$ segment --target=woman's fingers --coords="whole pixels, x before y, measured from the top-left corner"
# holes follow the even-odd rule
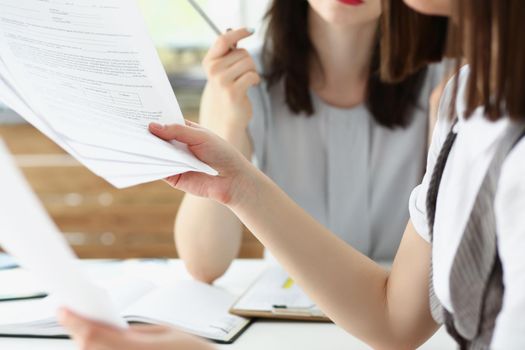
[[[233,30],[226,33],[220,36],[210,50],[206,56],[206,60],[212,60],[219,57],[223,56],[236,46],[239,41],[250,36],[254,34],[254,30],[245,28],[241,29]]]
[[[122,332],[112,327],[88,320],[67,310],[61,310],[58,317],[60,322],[72,335],[76,341],[80,342],[85,349],[92,350],[102,349],[98,344],[104,344],[104,348],[115,348],[120,344],[118,339],[122,338]]]
[[[131,350],[158,349],[158,350],[187,349],[197,350],[202,349],[208,350],[212,349],[208,344],[170,328],[155,326],[134,326],[127,330],[123,331],[95,322],[90,321],[66,310],[59,311],[60,322],[71,332],[81,349],[86,350],[118,350],[122,349]]]
[[[162,326],[146,325],[134,325],[130,327],[130,330],[137,333],[150,334],[162,334],[167,332],[171,330],[170,329]]]
[[[253,58],[249,57],[239,61],[226,70],[219,78],[219,81],[223,87],[228,87],[232,85],[238,79],[243,75],[249,72],[256,72],[256,68]]]
[[[156,123],[152,123],[149,127],[150,132],[156,136],[166,141],[170,141],[175,140],[181,142],[190,146],[196,146],[205,142],[209,139],[210,135],[203,128],[185,125],[174,124],[170,125],[163,125]]]
[[[206,68],[211,85],[222,89],[223,94],[229,97],[229,101],[237,102],[241,99],[246,97],[246,93],[249,87],[258,83],[259,79],[256,69],[256,65],[249,53],[243,50],[238,50],[238,52],[232,53],[214,61],[206,65]],[[239,84],[235,83],[241,79]]]
[[[196,128],[202,128],[200,129],[204,128],[199,124],[195,122],[191,121],[187,119],[185,119],[185,125]]]
[[[90,321],[68,310],[59,310],[58,316],[59,322],[71,331],[78,335],[83,335],[90,330],[99,326],[97,322]]]
[[[252,56],[244,49],[237,49],[233,51],[222,57],[212,60],[205,62],[204,67],[209,78],[212,78],[220,74],[227,69],[239,61]]]
[[[181,177],[181,174],[178,175],[172,176],[171,176],[165,179],[164,181],[169,185],[174,188],[176,188],[178,187],[178,183]]]
[[[239,78],[237,80],[235,83],[235,88],[244,93],[246,93],[250,87],[257,85],[260,83],[261,79],[258,73],[252,71],[243,75]]]

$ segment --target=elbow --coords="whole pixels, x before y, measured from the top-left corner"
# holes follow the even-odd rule
[[[409,336],[401,338],[395,337],[386,337],[378,339],[373,339],[375,340],[368,343],[373,348],[379,350],[413,350],[421,347],[425,340],[418,336]]]
[[[176,239],[176,248],[178,255],[185,265],[186,269],[193,278],[203,283],[212,284],[215,280],[219,278],[226,272],[228,265],[224,266],[207,248],[192,242]]]
[[[185,261],[186,268],[192,277],[198,281],[208,284],[212,284],[216,280],[222,276],[224,272],[221,273],[204,266],[202,266],[198,263],[192,263]]]
[[[394,341],[390,340],[388,341],[382,341],[369,344],[375,349],[380,350],[412,350],[416,349],[422,345],[419,343],[408,341]]]

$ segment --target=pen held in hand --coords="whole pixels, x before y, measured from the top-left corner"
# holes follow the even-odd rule
[[[189,3],[194,9],[204,20],[215,33],[219,36],[223,35],[224,34],[219,28],[211,19],[202,8],[196,1],[197,0],[188,0]],[[237,44],[230,46],[230,48],[231,52],[237,48]],[[253,29],[246,29],[252,34],[256,31]],[[233,30],[230,28],[225,32],[229,32]]]
[[[223,34],[219,28],[204,11],[198,4],[195,0],[187,0],[190,4],[196,11],[207,23],[214,32],[219,36]]]

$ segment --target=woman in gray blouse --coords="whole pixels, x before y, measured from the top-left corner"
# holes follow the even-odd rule
[[[253,56],[244,50],[236,49],[237,42],[254,33],[248,30],[231,31],[220,37],[203,62],[209,78],[202,101],[200,123],[217,133],[235,146],[247,157],[252,157],[261,169],[310,214],[342,239],[373,259],[388,260],[394,257],[408,218],[408,208],[397,203],[407,203],[412,189],[420,183],[425,167],[429,121],[428,101],[431,93],[442,77],[435,68],[424,68],[397,84],[384,84],[379,79],[380,38],[378,34],[381,17],[381,1],[332,0],[284,1],[274,0],[268,15],[268,29],[266,43],[261,53]],[[228,209],[214,202],[186,195],[179,211],[175,229],[178,252],[192,274],[199,280],[210,282],[221,276],[238,253],[242,236],[242,224]]]

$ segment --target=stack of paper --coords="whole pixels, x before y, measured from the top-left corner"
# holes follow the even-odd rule
[[[23,0],[0,0],[0,100],[18,113],[91,170],[118,188],[126,187],[189,171],[202,172],[215,175],[215,171],[195,158],[184,145],[176,142],[167,143],[151,135],[146,128],[150,122],[168,124],[184,122],[176,99],[134,0],[79,0],[57,1]]]
[[[22,120],[16,113],[0,102],[0,124],[5,124],[18,123],[22,121]]]

